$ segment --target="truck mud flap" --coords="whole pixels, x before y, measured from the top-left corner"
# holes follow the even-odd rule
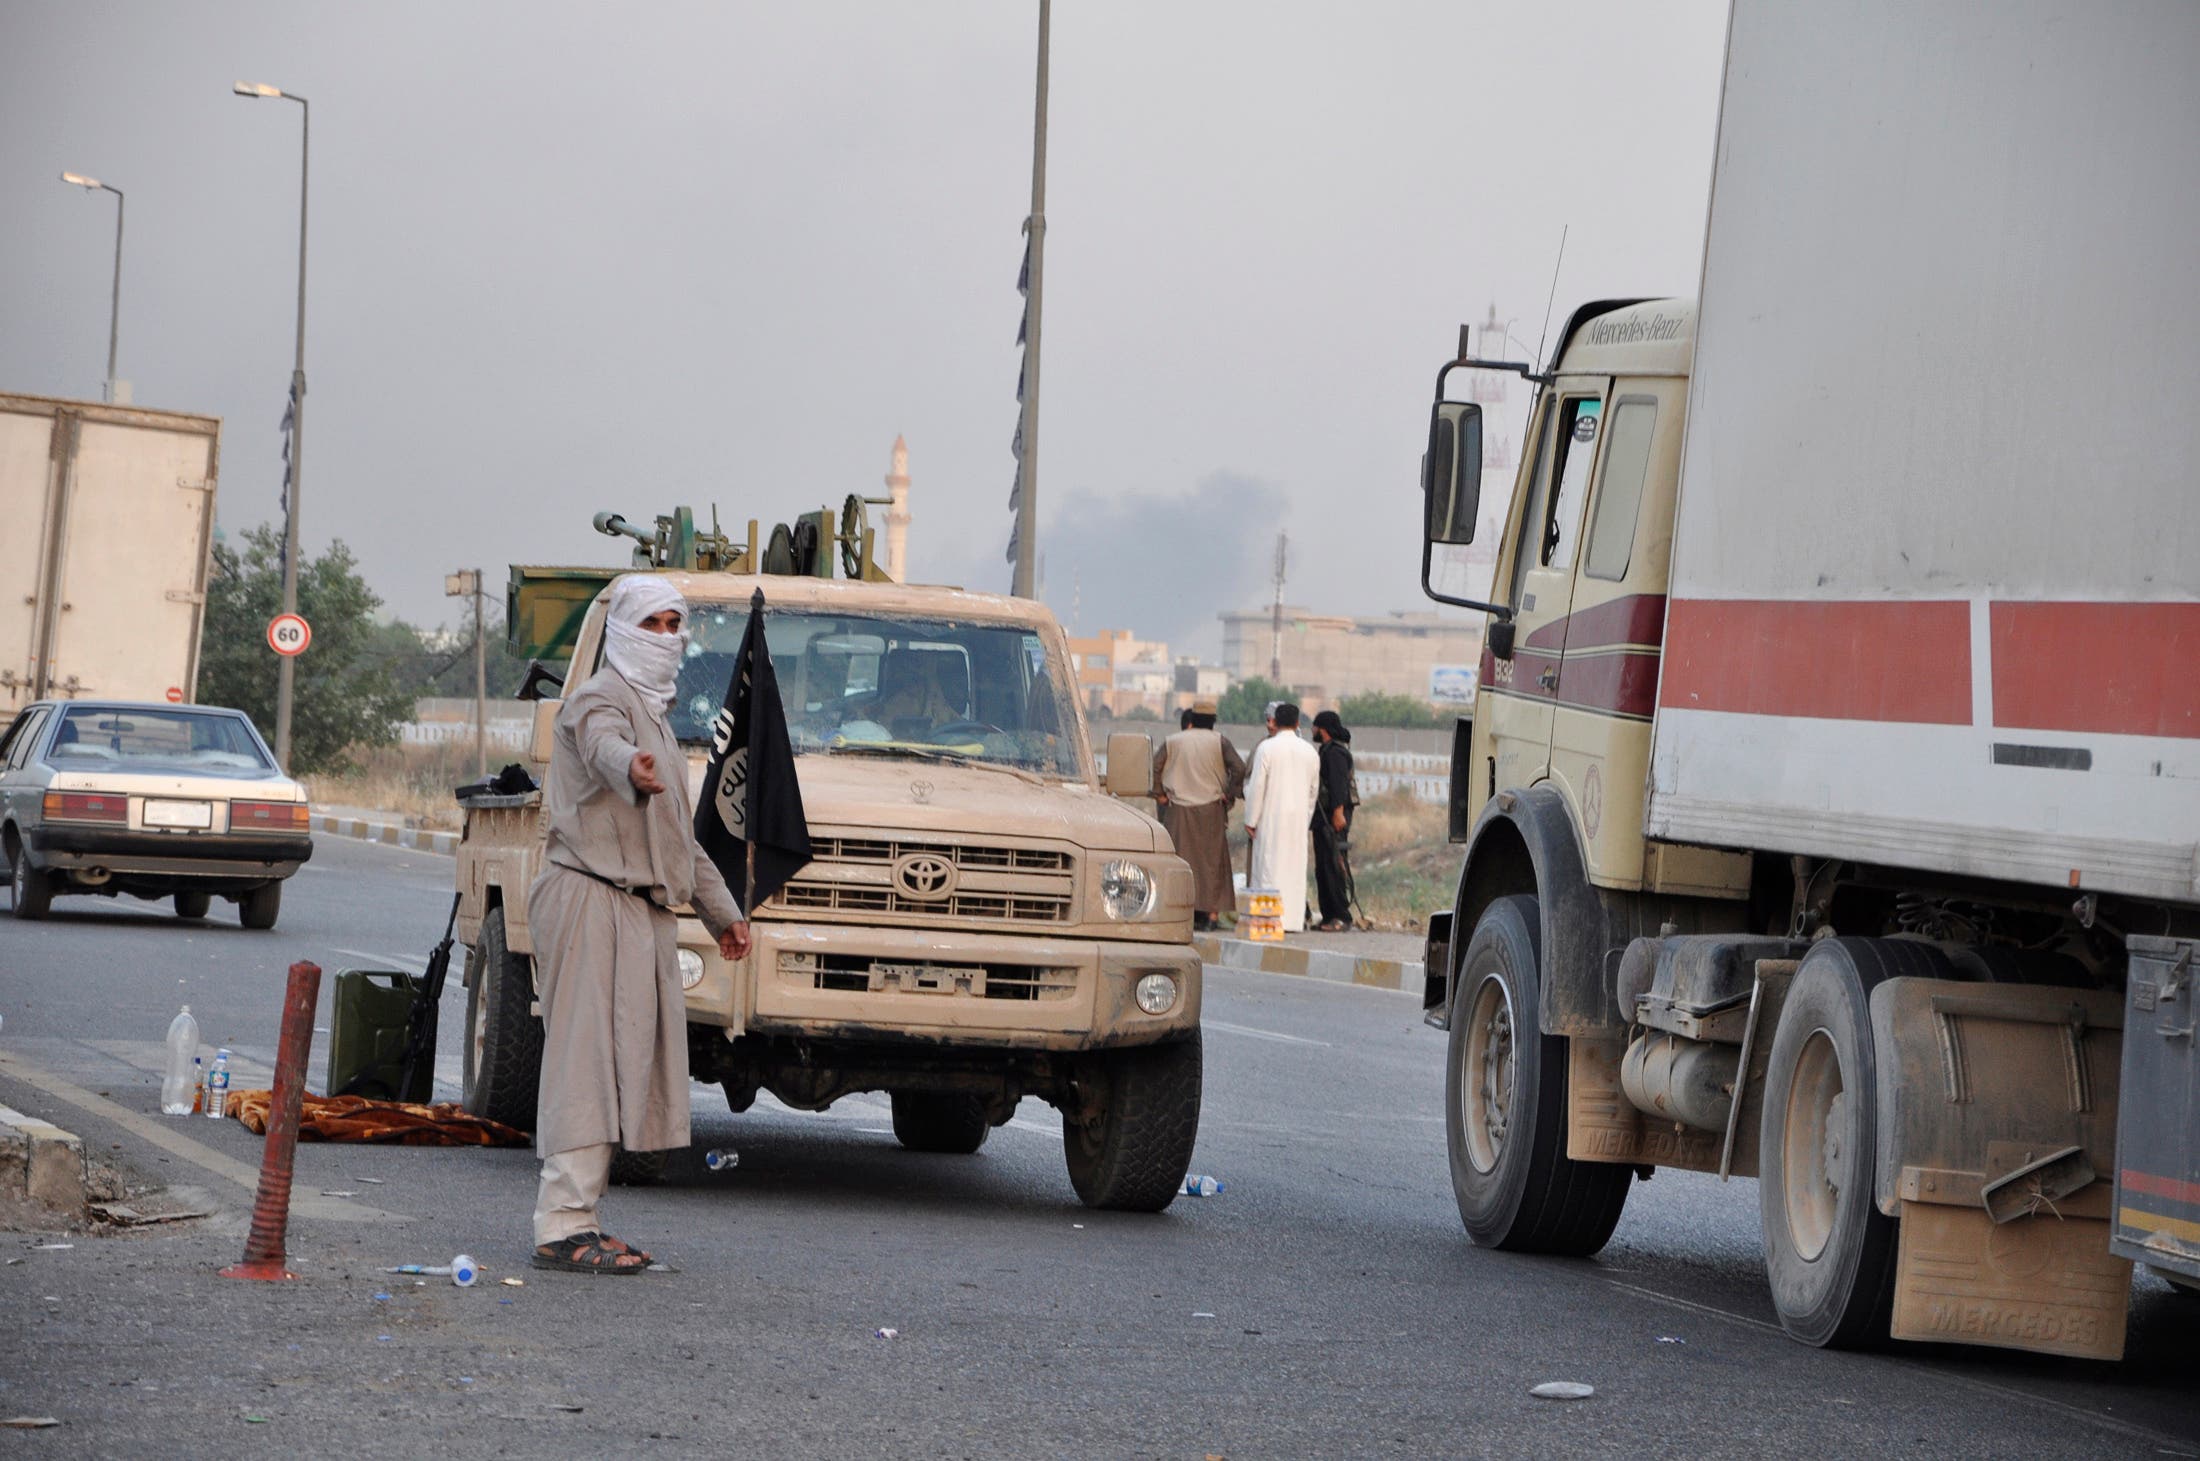
[[[2114,992],[1900,977],[1884,981],[1869,996],[1878,1070],[1875,1197],[1882,1211],[1900,1219],[1892,1338],[1974,1344],[2097,1359],[2120,1359],[2124,1347],[2131,1264],[2110,1252],[2110,1206],[2118,1096],[2123,1003]]]
[[[2200,1099],[2200,1051],[2196,1051],[2196,985],[2200,985],[2200,940],[2134,936],[2126,941],[2130,957],[2117,1155],[2113,1252],[2200,1283]]]

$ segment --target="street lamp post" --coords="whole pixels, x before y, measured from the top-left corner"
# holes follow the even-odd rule
[[[271,86],[240,81],[233,86],[234,93],[250,98],[288,99],[299,103],[302,113],[300,211],[297,319],[291,407],[291,425],[283,572],[283,606],[286,613],[298,612],[299,509],[302,481],[302,437],[306,386],[304,366],[308,173],[310,138],[310,108],[306,98]],[[296,656],[280,657],[275,751],[282,770],[289,771]]]
[[[122,190],[97,179],[71,172],[62,172],[61,181],[86,189],[110,191],[117,199],[117,223],[110,319],[110,338],[107,364],[105,398],[110,404],[116,401],[116,371],[119,313],[119,291],[124,219],[124,195]]]

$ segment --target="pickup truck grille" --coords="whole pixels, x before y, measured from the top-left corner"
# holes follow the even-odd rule
[[[1075,867],[1072,854],[1048,849],[889,839],[814,837],[812,861],[765,906],[790,913],[818,912],[959,922],[1058,924],[1074,921]],[[912,858],[927,861],[936,877],[940,864],[951,870],[951,886],[934,893],[914,888],[899,873]]]
[[[781,974],[804,980],[814,989],[850,993],[918,993],[996,1000],[1031,1002],[1069,998],[1077,991],[1078,971],[1073,967],[895,961],[858,955],[818,955],[790,952],[781,954]]]

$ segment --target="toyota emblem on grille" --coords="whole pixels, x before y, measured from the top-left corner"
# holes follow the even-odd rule
[[[948,858],[936,854],[924,853],[903,857],[894,868],[895,886],[909,898],[924,901],[935,901],[947,897],[955,884],[955,867]]]

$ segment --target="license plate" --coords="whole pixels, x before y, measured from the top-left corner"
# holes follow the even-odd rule
[[[917,991],[951,988],[958,975],[967,978],[970,971],[923,964],[873,962],[872,972],[882,986],[891,987],[898,985],[906,989]]]
[[[211,827],[211,804],[207,802],[160,800],[149,799],[144,806],[144,824],[149,827],[206,829]]]

